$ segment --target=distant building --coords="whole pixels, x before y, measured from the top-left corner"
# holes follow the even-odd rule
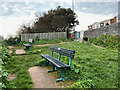
[[[100,22],[96,22],[92,25],[93,27],[93,29],[101,27],[100,26]]]
[[[88,30],[92,30],[93,29],[92,25],[89,25],[88,28]]]
[[[110,24],[117,23],[118,21],[118,16],[115,17],[111,19],[110,20]]]
[[[103,22],[96,22],[91,25],[88,26],[88,30],[90,30],[102,27],[113,24],[114,23],[120,22],[120,13],[119,15],[114,17],[114,18],[102,21]]]
[[[100,27],[101,27],[105,26],[110,25],[110,20],[108,19],[109,20],[105,20],[101,22],[100,23]]]

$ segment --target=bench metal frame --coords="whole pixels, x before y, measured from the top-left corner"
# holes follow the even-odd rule
[[[24,44],[25,48],[26,46],[27,51],[31,51],[30,50],[31,45],[27,44]]]
[[[58,59],[60,62],[61,58],[61,54],[62,55],[69,57],[70,57],[69,62],[69,68],[71,68],[72,60],[74,58],[75,50],[70,50],[57,47],[51,46],[50,47],[51,52],[52,50],[51,55],[52,58],[53,56],[53,52],[59,53]],[[56,82],[61,81],[64,79],[67,79],[67,77],[65,77],[65,68],[67,67],[57,68],[52,62],[53,66],[52,64],[52,70],[47,71],[49,72],[58,71],[56,70],[61,69],[61,78],[57,79],[56,78]],[[49,65],[49,61],[44,57],[41,57],[46,59],[46,65]],[[41,56],[42,56],[42,55],[41,54]]]
[[[29,44],[23,44],[26,48],[27,51],[30,51],[30,47],[33,47],[34,39],[29,39]]]

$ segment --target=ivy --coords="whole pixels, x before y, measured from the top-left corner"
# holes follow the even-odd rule
[[[2,44],[2,47],[0,47],[0,51],[2,54],[2,58],[0,58],[0,73],[1,73],[0,77],[2,80],[2,82],[0,84],[1,89],[9,88],[13,87],[11,88],[15,88],[12,86],[14,84],[12,82],[8,80],[8,76],[10,75],[7,71],[6,67],[5,69],[5,64],[6,64],[8,60],[12,59],[12,57],[8,52],[7,45],[4,41]]]

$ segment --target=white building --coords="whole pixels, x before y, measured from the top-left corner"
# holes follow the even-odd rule
[[[93,23],[92,27],[93,25],[93,29],[101,27],[100,26],[100,22],[96,22],[94,23]]]

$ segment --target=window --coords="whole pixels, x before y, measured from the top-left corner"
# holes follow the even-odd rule
[[[100,26],[103,27],[104,25],[104,23],[101,23]]]
[[[89,28],[92,28],[90,25]]]
[[[95,25],[93,25],[93,30],[95,27]]]
[[[97,29],[99,26],[99,24],[97,24]]]

